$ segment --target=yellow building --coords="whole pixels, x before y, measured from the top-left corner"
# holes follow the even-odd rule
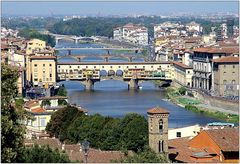
[[[36,132],[40,132],[45,130],[47,123],[50,121],[52,113],[53,112],[49,112],[42,108],[41,107],[38,101],[29,101],[25,103],[24,108],[28,113],[32,116],[33,120],[29,119],[26,124],[28,130]]]
[[[190,67],[182,63],[178,62],[173,62],[174,74],[174,81],[178,84],[182,85],[183,86],[192,87],[192,80],[193,72],[193,68]]]
[[[27,42],[26,53],[26,66],[27,64],[26,79],[29,81],[31,81],[31,71],[30,56],[34,55],[34,53],[44,49],[46,48],[46,42],[38,39],[33,39]]]
[[[30,40],[28,43],[27,41],[26,54],[29,54],[27,55],[34,53],[32,52],[42,50],[46,48],[46,42],[38,39],[34,39]]]
[[[30,64],[31,69],[30,72],[31,82],[32,82],[34,86],[38,86],[42,85],[43,87],[48,88],[48,86],[51,86],[55,84],[56,82],[56,57],[54,56],[34,56],[30,57]]]

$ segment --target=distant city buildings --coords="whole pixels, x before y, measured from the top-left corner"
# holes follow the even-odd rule
[[[137,25],[130,23],[120,27],[114,28],[113,31],[113,39],[121,41],[121,40],[125,41],[138,45],[148,45],[148,29],[146,27],[139,25]]]

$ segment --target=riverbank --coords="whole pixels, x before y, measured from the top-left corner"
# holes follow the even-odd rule
[[[192,97],[187,96],[185,95],[186,91],[187,90],[183,88],[185,87],[178,88],[170,87],[166,89],[166,96],[170,101],[179,106],[183,107],[187,110],[197,113],[198,113],[214,118],[216,118],[223,121],[234,123],[238,123],[239,121],[239,115],[230,113],[227,110],[219,108],[208,106],[210,105],[203,104],[205,103]]]

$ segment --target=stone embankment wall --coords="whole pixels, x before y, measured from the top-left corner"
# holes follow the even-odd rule
[[[239,102],[237,101],[228,100],[224,99],[225,98],[211,96],[206,94],[199,91],[193,90],[188,90],[188,92],[192,93],[196,98],[204,101],[205,103],[206,104],[217,107],[222,108],[227,110],[238,111],[239,111]]]

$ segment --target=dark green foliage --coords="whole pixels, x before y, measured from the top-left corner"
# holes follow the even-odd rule
[[[57,93],[58,96],[67,96],[67,91],[65,87],[64,86],[60,86]]]
[[[60,140],[65,140],[67,137],[67,129],[70,124],[74,121],[74,119],[84,114],[80,111],[78,109],[74,107],[69,106],[63,109],[60,109],[60,110],[52,114],[50,122],[47,124],[46,131],[52,136],[61,137]]]
[[[50,100],[43,100],[41,104],[41,106],[47,106],[45,105],[49,106],[51,105],[51,104]]]
[[[23,142],[25,130],[23,126],[19,123],[19,120],[24,118],[25,116],[21,113],[21,108],[17,109],[13,106],[13,101],[14,99],[17,95],[17,84],[18,72],[17,68],[15,68],[2,64],[1,67],[1,162],[16,162],[17,158],[22,155],[23,147]],[[17,105],[19,108],[19,103]]]
[[[185,87],[180,87],[178,90],[178,91],[181,95],[185,95],[187,90]]]
[[[91,147],[98,148],[105,150],[131,150],[136,151],[141,150],[142,152],[144,146],[147,145],[148,137],[148,128],[146,119],[142,116],[137,114],[129,114],[121,119],[109,117],[104,117],[98,114],[87,116],[83,114],[77,116],[76,112],[72,108],[70,113],[69,110],[70,106],[64,109],[66,110],[61,110],[54,113],[46,129],[50,135],[55,135],[57,138],[60,133],[60,140],[66,140],[73,143],[81,143],[85,139],[89,140]]]
[[[69,163],[70,161],[67,155],[62,153],[57,149],[54,150],[49,147],[48,145],[46,146],[41,146],[41,147],[38,145],[34,145],[33,147],[29,148],[25,148],[23,155],[19,160],[18,162],[25,163]]]
[[[66,100],[62,99],[58,99],[58,105],[60,105],[64,106],[68,104]]]
[[[18,35],[27,39],[32,39],[36,38],[41,40],[46,41],[46,43],[50,46],[54,47],[56,43],[55,44],[55,40],[52,36],[39,33],[37,30],[30,28],[25,28],[20,30]]]
[[[169,161],[167,160],[167,156],[162,154],[161,156],[161,154],[157,154],[148,147],[144,147],[144,150],[140,152],[136,153],[135,154],[131,156],[129,155],[119,161],[114,161],[112,162],[123,163],[168,163]]]
[[[17,109],[22,109],[23,105],[24,105],[24,101],[23,98],[19,98],[15,100],[15,105]]]

